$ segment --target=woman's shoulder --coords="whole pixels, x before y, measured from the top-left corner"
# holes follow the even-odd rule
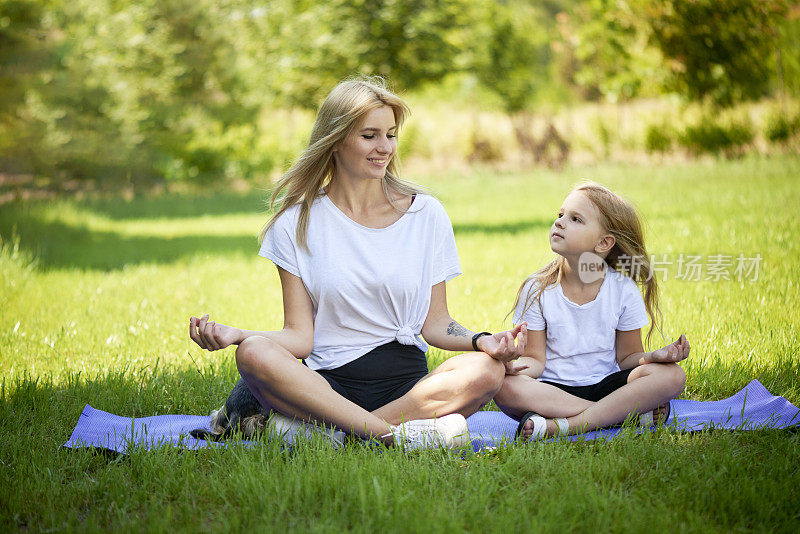
[[[418,193],[414,195],[414,199],[409,208],[409,213],[418,213],[437,220],[442,220],[446,219],[449,223],[449,217],[445,208],[440,200],[434,196],[426,193]]]
[[[296,203],[285,209],[274,221],[274,225],[281,226],[296,227],[302,207],[302,203]],[[324,195],[319,195],[312,204],[311,209],[311,213],[317,212],[320,208]]]

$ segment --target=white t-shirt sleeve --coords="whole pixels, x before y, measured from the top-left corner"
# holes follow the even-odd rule
[[[621,297],[621,312],[616,329],[622,331],[627,331],[639,329],[649,324],[649,319],[646,310],[645,304],[638,286],[630,279],[625,280]]]
[[[461,271],[457,248],[452,224],[446,212],[439,202],[431,197],[428,201],[436,208],[435,247],[434,276],[432,282],[432,286],[443,281],[447,282],[461,274]]]
[[[297,256],[297,246],[294,224],[291,224],[291,217],[289,212],[285,212],[273,224],[266,233],[259,252],[259,255],[268,259],[283,269],[296,276],[300,277],[300,271]]]
[[[531,302],[526,310],[526,303],[528,296],[536,290],[537,285],[534,279],[530,279],[525,285],[522,291],[513,316],[513,321],[515,325],[523,322],[527,322],[527,326],[529,330],[541,331],[546,329],[546,322],[542,315],[540,306],[538,301]]]

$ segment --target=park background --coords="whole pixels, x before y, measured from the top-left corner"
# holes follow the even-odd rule
[[[221,403],[237,378],[231,350],[209,353],[192,346],[185,331],[189,316],[208,312],[222,323],[269,329],[281,323],[280,290],[274,268],[255,255],[269,188],[305,146],[317,105],[338,80],[361,73],[384,75],[413,109],[398,141],[405,177],[428,187],[442,200],[453,222],[464,275],[447,285],[452,316],[473,330],[508,328],[508,312],[521,280],[551,258],[546,233],[568,189],[582,178],[599,181],[632,200],[645,220],[649,250],[659,263],[664,332],[654,336],[654,345],[686,333],[693,345],[683,398],[710,400],[727,397],[757,377],[771,392],[800,403],[797,313],[800,222],[800,3],[785,1],[442,0],[427,1],[0,0],[0,485],[0,520],[19,530],[234,530],[281,527],[303,531],[616,530],[793,530],[798,524],[798,434],[769,431],[683,435],[667,430],[611,442],[514,446],[472,457],[443,451],[409,455],[351,447],[335,454],[319,443],[287,453],[274,444],[186,453],[165,449],[112,458],[86,451],[61,450],[84,405],[127,416],[207,412]],[[428,354],[432,366],[450,354],[433,348]]]

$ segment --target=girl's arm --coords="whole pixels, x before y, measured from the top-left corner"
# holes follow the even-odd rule
[[[683,334],[674,342],[652,352],[645,352],[641,340],[641,329],[626,331],[616,330],[616,357],[620,369],[629,369],[649,363],[674,363],[685,359],[689,356],[690,346],[686,338]]]
[[[507,365],[507,374],[513,375],[522,374],[535,378],[540,377],[544,369],[546,360],[546,330],[528,330],[528,338],[524,355],[514,362],[516,368],[511,368]]]
[[[422,335],[430,345],[443,349],[453,351],[473,351],[472,337],[475,333],[459,324],[450,316],[447,305],[445,281],[432,286],[431,293],[431,302],[429,310],[422,328]],[[500,361],[509,361],[514,360],[522,356],[525,350],[527,338],[527,325],[522,323],[512,330],[480,337],[477,341],[478,349]]]
[[[279,267],[278,268],[282,289],[284,316],[284,327],[277,331],[259,331],[245,330],[209,321],[209,316],[205,314],[202,318],[190,317],[190,338],[201,347],[210,351],[219,350],[233,344],[237,345],[249,337],[258,335],[269,339],[283,347],[298,358],[305,358],[312,352],[314,336],[313,311],[311,300],[300,278]]]

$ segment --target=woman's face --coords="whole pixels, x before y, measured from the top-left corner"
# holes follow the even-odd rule
[[[382,106],[368,112],[345,140],[344,139],[334,151],[337,178],[349,177],[355,179],[363,178],[379,180],[383,178],[391,158],[395,156],[397,148],[396,132],[397,128],[394,113],[390,106]]]

